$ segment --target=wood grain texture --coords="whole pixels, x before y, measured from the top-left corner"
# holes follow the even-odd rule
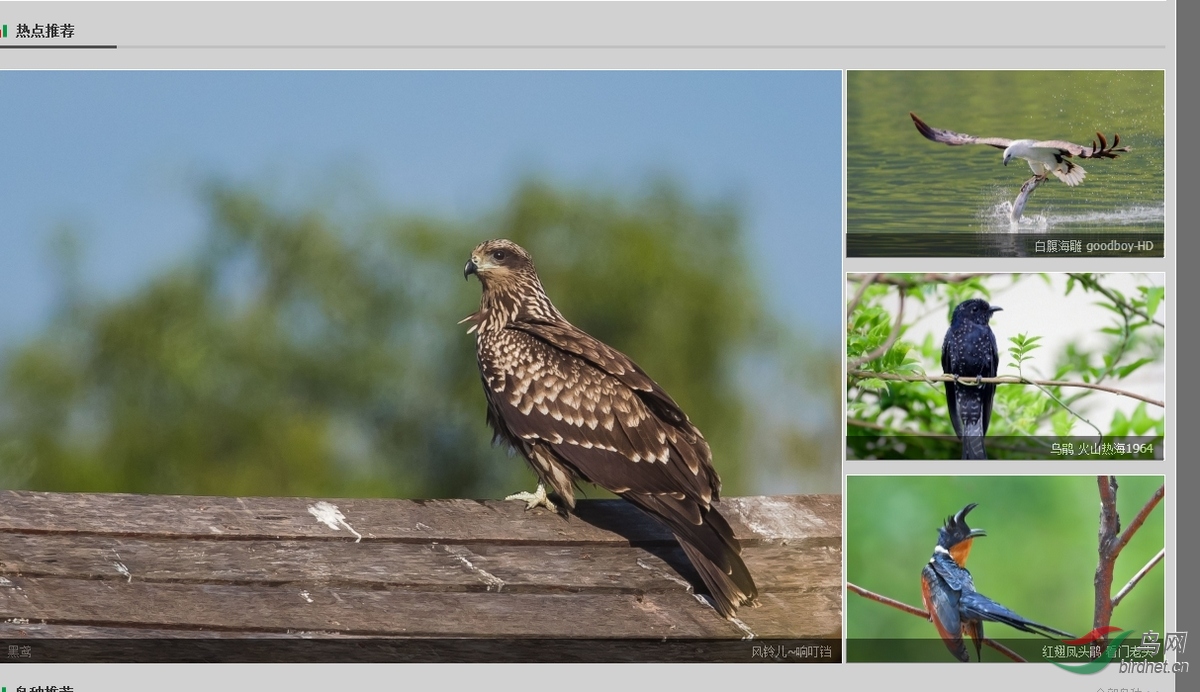
[[[728,498],[720,505],[744,546],[744,556],[761,590],[761,607],[739,610],[740,623],[725,621],[691,591],[698,580],[674,539],[658,523],[623,501],[580,501],[577,516],[567,519],[514,502],[461,500],[324,500],[343,514],[345,523],[331,529],[309,510],[321,500],[301,498],[244,498],[46,493],[0,491],[0,635],[8,640],[175,639],[534,638],[598,640],[740,641],[744,637],[830,640],[840,652],[841,602],[841,508],[839,495]],[[596,647],[596,660],[623,660],[638,648],[613,645]],[[393,660],[441,660],[431,650],[408,647]],[[692,649],[661,649],[650,660],[691,660]],[[540,660],[541,649],[529,646],[523,660]],[[563,660],[587,660],[585,646]]]

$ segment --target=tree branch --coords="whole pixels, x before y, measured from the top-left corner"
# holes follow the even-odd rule
[[[926,620],[930,620],[930,614],[924,610],[887,597],[868,590],[847,581],[847,589],[867,598],[919,617]]]
[[[858,289],[855,295],[847,307],[847,320],[851,316],[861,301],[867,289],[875,282],[877,278],[881,276],[880,274],[869,274],[862,280]]]
[[[1101,503],[1098,547],[1099,559],[1094,578],[1094,607],[1093,628],[1105,628],[1111,623],[1112,603],[1110,598],[1115,558],[1111,553],[1111,546],[1118,536],[1120,529],[1120,521],[1116,507],[1117,483],[1115,476],[1098,476],[1097,481]]]
[[[1111,290],[1104,287],[1098,282],[1084,274],[1068,273],[1068,275],[1074,278],[1082,285],[1102,294],[1112,302],[1130,313],[1135,314],[1153,324],[1160,327],[1165,328],[1164,323],[1160,322],[1149,315],[1144,311],[1138,309],[1120,299]]]
[[[1161,408],[1165,408],[1165,402],[1138,393],[1093,383],[1045,380],[1031,380],[1008,376],[978,378],[960,377],[956,380],[968,386],[984,383],[1007,384],[1022,384],[1046,387],[1075,387],[1102,391],[1146,402]],[[880,373],[860,370],[852,368],[848,369],[847,375],[859,379],[873,378],[893,381],[924,382],[930,383],[939,382],[956,381],[955,377],[951,375],[902,375],[891,373]]]
[[[950,274],[929,273],[923,274],[916,279],[906,279],[895,275],[881,274],[870,275],[852,274],[847,278],[851,281],[857,281],[866,276],[873,277],[871,283],[876,283],[895,286],[906,289],[922,286],[929,283],[952,284],[962,283],[976,277],[995,275],[990,272],[980,272],[976,273]]]
[[[1118,555],[1122,549],[1128,544],[1134,533],[1142,526],[1149,515],[1163,498],[1165,493],[1165,485],[1162,485],[1149,499],[1117,541],[1115,545],[1115,551]]]
[[[847,365],[848,369],[855,369],[864,364],[882,356],[893,346],[900,336],[901,331],[900,327],[902,322],[904,313],[906,292],[904,288],[899,289],[899,306],[894,324],[887,340],[879,347],[867,354],[852,361]]]
[[[1114,609],[1120,602],[1147,573],[1165,557],[1165,548],[1163,548],[1137,573],[1134,576],[1112,599],[1112,604]]]
[[[1118,483],[1115,476],[1098,476],[1097,480],[1101,503],[1098,549],[1099,559],[1094,578],[1094,613],[1093,626],[1097,628],[1108,627],[1111,622],[1112,612],[1116,605],[1142,578],[1162,556],[1163,552],[1143,568],[1115,597],[1111,596],[1113,575],[1116,561],[1123,549],[1163,498],[1165,493],[1165,485],[1160,487],[1148,500],[1123,533],[1117,508]]]
[[[930,614],[926,611],[868,590],[847,581],[847,589],[864,597],[919,617],[927,621],[931,620]],[[1028,662],[1023,657],[998,642],[985,637],[983,643],[1016,662]]]
[[[1103,431],[1097,426],[1078,412],[1069,404],[1061,399],[1049,390],[1046,386],[1042,386],[1025,379],[1022,374],[1022,381],[1027,382],[1038,388],[1044,394],[1077,419],[1092,428],[1098,436],[1103,437]]]

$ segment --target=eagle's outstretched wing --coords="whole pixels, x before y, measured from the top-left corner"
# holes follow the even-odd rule
[[[1116,158],[1120,155],[1116,152],[1127,152],[1132,150],[1130,146],[1118,147],[1120,140],[1119,134],[1114,134],[1111,146],[1103,134],[1097,131],[1096,136],[1099,141],[1093,140],[1090,145],[1081,145],[1066,141],[1060,140],[1037,141],[1031,146],[1056,149],[1061,153],[1081,158]]]
[[[978,137],[974,135],[960,133],[949,130],[934,128],[930,126],[910,111],[910,116],[919,132],[929,140],[953,146],[972,144],[981,144],[1003,149],[1007,148],[1014,140],[1005,138],[991,137]]]
[[[1062,140],[1054,140],[1034,141],[1030,146],[1040,148],[1057,150],[1062,155],[1084,158],[1117,158],[1120,152],[1127,152],[1131,150],[1130,146],[1119,147],[1120,139],[1119,134],[1114,134],[1111,146],[1103,133],[1096,132],[1097,140],[1093,140],[1090,145],[1082,145]],[[910,116],[919,132],[928,140],[954,146],[977,144],[987,145],[1004,150],[1016,140],[997,137],[981,137],[932,127],[919,118],[915,113],[910,112]]]

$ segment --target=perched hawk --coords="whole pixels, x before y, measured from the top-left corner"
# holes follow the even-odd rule
[[[706,440],[670,396],[628,357],[588,335],[565,320],[546,295],[528,252],[508,239],[486,241],[475,248],[464,268],[464,277],[475,274],[483,285],[480,310],[467,318],[476,334],[477,359],[488,404],[487,420],[496,437],[522,453],[539,477],[537,491],[507,497],[526,501],[528,509],[539,505],[556,510],[545,493],[548,485],[568,507],[574,508],[574,485],[581,480],[600,485],[661,520],[671,529],[706,585],[718,612],[731,619],[739,605],[753,602],[758,590],[740,554],[740,545],[724,517],[710,504],[719,497],[720,483]]]

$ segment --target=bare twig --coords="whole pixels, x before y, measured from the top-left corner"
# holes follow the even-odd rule
[[[930,614],[924,610],[887,597],[868,590],[851,583],[847,582],[847,589],[867,598],[919,617],[926,620],[930,620]]]
[[[874,277],[871,283],[876,283],[895,286],[905,289],[921,286],[929,283],[952,284],[962,283],[976,277],[995,275],[992,273],[980,273],[949,274],[929,273],[920,275],[915,279],[908,279],[893,275],[881,274],[870,275],[852,274],[847,278],[852,281],[859,281],[865,276]]]
[[[1163,548],[1137,573],[1134,576],[1112,599],[1112,604],[1114,609],[1142,578],[1156,565],[1161,562],[1165,555],[1165,548]]]
[[[868,274],[862,280],[859,287],[847,308],[847,320],[851,316],[861,301],[867,289],[873,284],[880,274]]]
[[[914,279],[908,279],[893,275],[881,274],[852,274],[847,278],[851,281],[863,281],[866,276],[865,284],[879,283],[908,289],[930,283],[951,284],[962,283],[976,277],[995,275],[991,273],[973,273],[951,274],[925,273]],[[1163,323],[1119,298],[1114,293],[1086,275],[1075,273],[1068,273],[1083,286],[1102,294],[1116,305],[1129,312],[1135,314],[1160,327],[1166,327]],[[855,302],[847,312],[852,312]]]
[[[1037,387],[1040,391],[1077,419],[1093,429],[1099,437],[1104,437],[1103,432],[1098,426],[1094,424],[1057,396],[1053,393],[1045,386],[1039,385],[1022,377],[1022,381]]]
[[[1032,380],[1009,376],[976,378],[959,377],[957,381],[968,386],[984,383],[1007,384],[1023,384],[1044,387],[1075,387],[1102,391],[1139,400],[1165,409],[1164,402],[1138,393],[1093,383],[1045,380]],[[956,381],[953,375],[902,375],[891,373],[879,373],[851,368],[847,372],[848,376],[860,379],[872,378],[895,381],[921,382]]]
[[[1015,662],[1024,663],[1028,661],[1025,658],[1015,652],[1002,644],[989,638],[984,638],[982,642]]]
[[[848,363],[847,367],[852,370],[885,354],[899,338],[904,313],[906,292],[904,288],[899,289],[899,307],[897,311],[895,322],[889,335],[887,340],[879,347],[869,353],[854,360]]]
[[[1166,327],[1163,323],[1152,317],[1146,313],[1119,299],[1111,290],[1104,287],[1098,282],[1084,274],[1068,273],[1068,275],[1074,278],[1083,286],[1099,292],[1116,305],[1131,313],[1135,314],[1160,327]]]
[[[919,617],[927,621],[931,619],[929,612],[873,592],[847,581],[847,589],[864,597]],[[1016,662],[1028,662],[1023,657],[998,642],[985,637],[981,642]]]
[[[1115,550],[1118,554],[1128,544],[1134,533],[1142,526],[1149,515],[1163,498],[1165,493],[1165,484],[1157,490],[1146,503],[1123,533],[1117,541],[1115,546]]]

